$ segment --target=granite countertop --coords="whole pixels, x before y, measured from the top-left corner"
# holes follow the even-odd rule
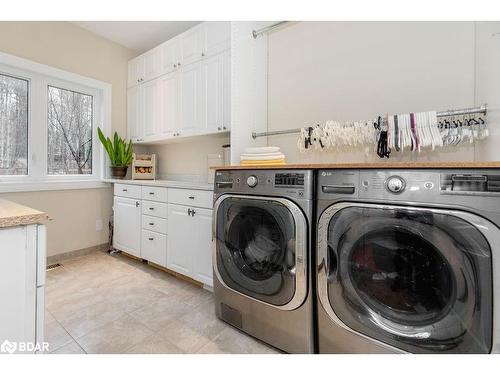
[[[138,185],[153,186],[157,186],[175,188],[180,188],[200,190],[214,190],[213,184],[211,184],[204,182],[181,181],[175,180],[142,180],[120,179],[103,179],[103,182],[112,183],[129,184]]]
[[[493,169],[497,168],[500,169],[500,161],[494,162],[413,162],[402,162],[392,163],[388,162],[372,163],[344,163],[298,164],[288,164],[272,166],[244,166],[238,165],[213,167],[213,169],[220,170],[239,170],[262,169],[347,169]]]
[[[0,228],[5,228],[10,227],[27,225],[34,224],[42,224],[49,220],[48,214],[7,200],[0,199]]]

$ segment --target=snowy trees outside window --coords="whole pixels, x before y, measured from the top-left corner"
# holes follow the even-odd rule
[[[28,175],[28,89],[29,81],[1,74],[0,75],[0,175]]]
[[[48,85],[48,120],[47,171],[48,175],[92,174],[92,131],[93,109],[93,97],[89,95]]]

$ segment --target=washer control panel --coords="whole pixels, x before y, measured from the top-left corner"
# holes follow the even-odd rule
[[[215,171],[214,192],[216,195],[224,193],[228,193],[277,196],[298,198],[303,199],[313,199],[314,173],[312,170],[289,170],[285,169],[273,170],[225,170]]]

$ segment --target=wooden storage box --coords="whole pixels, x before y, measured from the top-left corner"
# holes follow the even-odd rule
[[[156,160],[156,155],[154,154],[146,155],[148,154],[133,154],[132,171],[132,180],[154,180],[156,177],[156,171],[157,167]]]

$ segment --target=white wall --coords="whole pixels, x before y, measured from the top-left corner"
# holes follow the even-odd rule
[[[206,181],[208,173],[207,158],[207,154],[222,154],[222,145],[229,144],[230,140],[227,134],[218,134],[212,135],[202,136],[180,141],[181,142],[146,147],[147,152],[158,154],[158,172],[160,178],[172,178],[190,180]]]
[[[112,83],[112,127],[122,135],[126,136],[126,96],[127,62],[135,54],[127,49],[68,22],[0,22],[0,51],[106,82]],[[1,197],[47,212],[52,219],[48,224],[48,255],[54,255],[102,244],[108,241],[107,223],[111,214],[112,198],[112,188],[108,188],[0,194]],[[104,227],[102,231],[95,231],[97,219],[103,220]]]
[[[273,22],[232,22],[231,35],[231,158],[233,164],[239,164],[239,156],[243,151],[245,147],[265,145],[265,139],[253,140],[251,136],[252,131],[260,132],[267,130],[267,68],[268,38],[266,33],[254,39],[252,35],[252,31],[266,26]]]
[[[493,136],[488,140],[473,146],[462,146],[435,153],[408,154],[401,156],[393,153],[388,161],[415,160],[500,160],[498,151],[500,144],[498,111],[500,92],[500,48],[500,37],[492,38],[491,33],[500,31],[500,23],[477,23],[477,52],[475,41],[475,24],[470,22],[293,22],[269,34],[268,87],[268,130],[278,130],[303,127],[332,119],[341,120],[352,120],[369,118],[380,114],[467,107],[487,102],[490,106],[489,118]],[[345,161],[362,162],[381,161],[373,151],[367,155],[361,150],[353,152],[319,152],[300,154],[296,147],[297,135],[268,137],[268,144],[280,146],[286,154],[288,162],[338,162]]]

